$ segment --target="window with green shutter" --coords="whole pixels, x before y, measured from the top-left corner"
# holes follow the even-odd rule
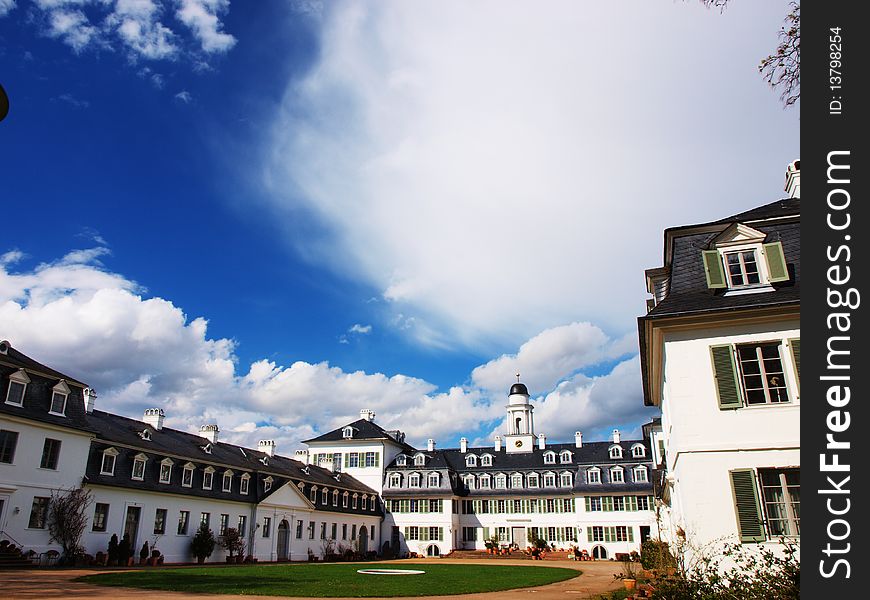
[[[712,362],[717,391],[718,403],[720,410],[736,409],[742,407],[742,400],[737,370],[731,345],[718,345],[710,348]]]
[[[781,241],[771,243],[763,244],[763,251],[767,265],[769,280],[772,283],[787,281],[790,279]]]
[[[702,256],[707,284],[708,288],[713,289],[721,289],[727,287],[725,274],[721,257],[718,250],[709,250],[707,251],[702,251]]]
[[[739,535],[741,543],[762,542],[766,539],[755,479],[755,475],[752,469],[730,470],[730,476],[736,512]]]

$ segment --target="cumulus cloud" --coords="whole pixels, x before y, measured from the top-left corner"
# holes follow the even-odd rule
[[[266,181],[278,210],[302,206],[326,226],[328,241],[317,261],[378,288],[397,320],[407,335],[434,346],[465,344],[484,349],[513,344],[555,325],[586,319],[619,334],[633,330],[633,318],[644,309],[643,269],[659,263],[662,228],[724,215],[779,196],[782,169],[797,147],[797,115],[785,115],[754,72],[781,20],[781,7],[731,7],[723,14],[685,3],[648,2],[614,3],[548,2],[546,10],[530,2],[469,1],[417,3],[330,2],[323,16],[319,60],[303,79],[290,82],[264,152],[270,162]],[[715,109],[726,105],[739,122]],[[725,172],[739,176],[712,181]]]
[[[34,0],[34,19],[46,36],[61,40],[77,53],[90,49],[121,50],[133,62],[144,60],[173,60],[182,56],[191,60],[195,66],[207,65],[203,57],[226,53],[236,44],[235,37],[223,31],[222,17],[229,12],[230,0]],[[14,0],[0,0],[0,17],[16,6]],[[187,39],[178,29],[189,31],[191,39]]]
[[[14,249],[0,255],[0,339],[7,339],[21,351],[95,387],[102,408],[139,418],[143,409],[158,405],[167,411],[167,425],[195,432],[202,423],[218,422],[225,440],[254,446],[258,439],[277,439],[283,453],[290,454],[300,441],[357,419],[361,408],[375,409],[380,425],[405,431],[410,442],[423,445],[429,436],[446,444],[457,437],[488,429],[501,432],[505,397],[517,364],[528,369],[526,377],[537,397],[536,423],[551,439],[566,438],[577,428],[609,427],[617,420],[636,423],[642,418],[637,359],[620,362],[609,372],[589,378],[581,370],[621,354],[620,344],[587,323],[575,323],[545,331],[524,343],[515,354],[502,356],[475,370],[468,385],[455,385],[444,391],[418,377],[344,370],[327,362],[311,363],[301,360],[286,366],[264,359],[240,366],[234,339],[208,337],[208,321],[202,317],[190,317],[169,299],[149,297],[144,286],[106,268],[103,262],[111,253],[104,245],[70,251],[59,259],[24,268],[25,253]],[[370,326],[357,323],[349,329],[365,332]]]
[[[6,15],[13,10],[16,6],[15,0],[0,0],[0,18]]]

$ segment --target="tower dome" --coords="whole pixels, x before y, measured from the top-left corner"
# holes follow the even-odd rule
[[[509,395],[519,394],[523,394],[528,396],[529,394],[528,390],[525,384],[519,382],[514,384],[513,384],[510,390]]]

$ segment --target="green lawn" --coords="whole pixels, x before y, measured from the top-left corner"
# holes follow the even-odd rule
[[[473,593],[543,585],[576,577],[581,573],[574,569],[528,566],[415,564],[395,562],[387,563],[260,565],[225,567],[155,568],[128,572],[106,573],[81,577],[77,581],[100,585],[198,593],[255,595],[331,597],[419,596]],[[359,574],[356,570],[366,568],[424,569],[425,574],[393,576]]]

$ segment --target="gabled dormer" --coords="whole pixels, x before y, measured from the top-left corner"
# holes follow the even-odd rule
[[[345,426],[342,430],[342,438],[345,439],[351,439],[355,436],[354,435],[355,428],[351,426]]]
[[[781,241],[765,242],[767,234],[741,223],[733,223],[710,242],[710,249],[702,251],[702,256],[708,289],[725,289],[727,294],[773,291],[772,283],[784,282],[790,279]]]
[[[407,464],[407,456],[403,454],[398,454],[396,457],[395,462],[397,466],[406,466]]]
[[[52,393],[51,402],[49,410],[49,414],[60,416],[66,416],[65,412],[68,398],[71,391],[65,380],[60,380],[52,389]]]
[[[14,406],[22,406],[27,385],[31,382],[30,378],[22,368],[17,371],[9,374],[9,385],[5,402]]]

